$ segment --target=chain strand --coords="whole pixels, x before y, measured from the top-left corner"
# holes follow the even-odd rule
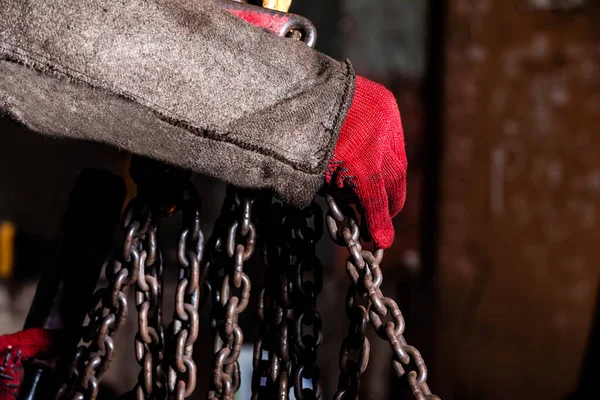
[[[179,237],[178,250],[179,269],[177,278],[178,282],[175,293],[175,308],[172,322],[168,330],[169,334],[169,359],[165,360],[168,364],[168,382],[169,398],[180,400],[188,397],[194,392],[196,385],[196,365],[193,359],[193,346],[198,336],[199,328],[199,317],[200,289],[202,282],[200,275],[200,266],[204,251],[204,235],[201,229],[200,217],[201,203],[200,198],[195,188],[190,184],[187,191],[190,197],[183,208],[183,221],[184,227]]]
[[[243,342],[243,333],[238,324],[239,314],[245,310],[249,302],[251,285],[249,277],[243,272],[244,264],[253,255],[256,241],[256,229],[251,220],[254,200],[249,194],[237,190],[230,186],[220,217],[215,226],[215,231],[210,242],[212,253],[210,264],[211,284],[213,294],[211,314],[211,326],[214,336],[214,354],[213,374],[208,395],[209,399],[232,400],[240,385],[240,372],[238,360]]]
[[[323,288],[323,275],[321,262],[316,255],[316,244],[323,236],[323,217],[322,210],[315,202],[303,210],[287,207],[288,213],[284,222],[284,229],[288,232],[289,254],[293,263],[289,278],[291,282],[292,305],[294,309],[294,328],[295,350],[293,354],[293,384],[295,397],[299,400],[323,399],[323,392],[320,380],[320,373],[317,363],[317,351],[323,340],[321,316],[317,309],[317,297]],[[304,387],[303,383],[306,379],[311,382],[311,387]],[[308,277],[311,273],[313,278]]]
[[[348,249],[350,255],[346,264],[347,273],[357,294],[368,299],[368,318],[376,333],[390,344],[394,352],[392,366],[398,378],[406,379],[413,395],[416,400],[440,400],[431,391],[427,384],[427,369],[424,361],[420,353],[415,347],[408,345],[403,335],[405,327],[405,322],[397,303],[391,298],[384,296],[380,288],[383,281],[383,277],[379,266],[383,256],[383,250],[379,249],[373,253],[362,248],[360,236],[360,230],[355,213],[349,206],[342,209],[331,195],[327,195],[329,210],[327,217],[327,225],[331,238],[335,243]],[[342,379],[349,372],[342,367]],[[357,390],[358,385],[350,384],[350,390]],[[340,362],[345,358],[343,344]],[[343,396],[343,386],[336,396]],[[363,369],[363,365],[359,365],[359,371]]]
[[[151,218],[144,203],[137,198],[131,201],[126,210],[123,222],[125,236],[121,247],[106,267],[105,272],[108,283],[107,287],[99,290],[94,294],[92,308],[88,314],[89,322],[83,329],[82,345],[76,350],[68,375],[68,380],[60,389],[57,395],[57,399],[85,400],[95,400],[98,394],[99,382],[113,360],[114,354],[114,335],[126,320],[128,309],[127,295],[130,287],[138,280],[142,255],[142,241],[147,234],[151,223]]]
[[[155,215],[149,215],[150,222],[147,233],[144,238],[139,262],[140,268],[136,284],[135,299],[138,316],[138,332],[135,339],[135,350],[136,360],[142,369],[138,376],[138,382],[134,390],[137,400],[143,400],[149,398],[164,398],[166,387],[166,378],[162,368],[164,352],[164,329],[162,321],[162,287],[163,263],[162,254],[158,246],[157,239],[158,226]]]
[[[252,388],[252,400],[267,399],[287,400],[292,382],[290,380],[292,376],[292,353],[295,347],[295,341],[293,329],[294,323],[294,310],[292,306],[291,295],[292,287],[290,279],[291,274],[296,272],[295,264],[289,251],[291,234],[284,229],[286,217],[286,210],[280,203],[273,203],[269,200],[262,222],[266,237],[263,243],[263,255],[265,287],[261,291],[259,297],[258,311],[260,332],[254,348]],[[267,352],[266,359],[262,353]]]
[[[360,298],[355,287],[351,284],[348,289],[345,309],[346,315],[350,321],[348,334],[342,343],[339,358],[340,376],[337,390],[334,396],[334,400],[352,400],[356,399],[359,393],[361,375],[363,374],[368,365],[370,354],[370,344],[369,340],[366,336],[366,331],[369,320],[367,309],[362,305],[358,304]],[[357,353],[357,357],[351,358],[351,352]]]

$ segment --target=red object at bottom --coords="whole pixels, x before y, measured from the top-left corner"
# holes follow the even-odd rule
[[[0,400],[13,400],[17,398],[20,386],[24,376],[24,372],[23,363],[29,359],[38,356],[51,356],[55,351],[58,335],[54,332],[38,328],[34,328],[8,335],[0,336]]]

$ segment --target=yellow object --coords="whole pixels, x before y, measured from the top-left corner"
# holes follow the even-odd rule
[[[11,222],[0,222],[0,279],[10,278],[12,276],[14,265],[14,239],[16,231],[16,226]]]
[[[131,154],[126,154],[121,158],[120,175],[124,180],[126,187],[126,195],[125,200],[123,206],[122,215],[130,201],[136,196],[137,192],[137,187],[134,182],[130,175],[130,169],[132,157]]]
[[[292,0],[263,0],[263,7],[266,8],[276,10],[282,12],[288,12],[291,6]]]

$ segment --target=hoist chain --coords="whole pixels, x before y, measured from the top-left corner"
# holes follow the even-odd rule
[[[88,314],[89,322],[87,326],[83,328],[83,343],[76,351],[70,369],[67,382],[59,390],[57,398],[80,400],[86,399],[93,400],[97,397],[100,379],[109,367],[114,357],[114,345],[113,336],[126,320],[128,308],[127,294],[131,285],[137,281],[140,268],[140,262],[147,259],[147,249],[143,249],[145,239],[151,229],[151,216],[145,204],[140,199],[135,199],[128,205],[123,222],[125,236],[121,247],[108,264],[105,271],[108,286],[97,291],[93,298],[93,307]]]
[[[156,216],[148,212],[149,225],[146,233],[141,242],[142,246],[139,255],[139,270],[135,290],[135,301],[138,314],[138,332],[135,338],[135,357],[142,369],[138,376],[138,381],[134,390],[137,400],[142,400],[148,398],[164,398],[166,389],[166,377],[162,369],[162,365],[165,347],[164,329],[162,319],[163,260],[157,241],[158,222]]]
[[[93,400],[97,397],[99,381],[114,357],[114,347],[113,336],[126,319],[128,307],[127,297],[130,287],[135,284],[135,302],[138,313],[138,332],[135,338],[135,357],[141,368],[135,388],[129,395],[139,400],[167,398],[181,400],[190,395],[195,388],[196,370],[192,357],[192,347],[198,335],[198,306],[200,294],[200,266],[203,250],[203,236],[200,226],[200,197],[189,180],[189,174],[150,160],[136,159],[132,163],[131,173],[138,186],[138,196],[129,203],[123,217],[125,236],[121,247],[106,267],[107,287],[94,293],[94,308],[88,313],[89,323],[83,332],[83,345],[78,348],[74,357],[67,382],[60,390],[57,397],[81,400],[86,399]],[[161,216],[172,216],[183,204],[184,224],[178,247],[179,268],[174,317],[166,338],[162,318],[163,258],[157,242],[158,221]],[[189,198],[184,202],[186,192]]]
[[[284,228],[284,209],[281,204],[269,201],[261,226],[266,235],[263,241],[262,253],[263,257],[265,286],[260,292],[258,301],[259,333],[254,349],[252,385],[252,400],[267,399],[287,400],[289,398],[290,380],[292,373],[291,353],[294,349],[293,323],[294,319],[291,301],[291,284],[288,277],[294,266],[289,250],[289,239]],[[267,352],[267,357],[263,358],[263,352]]]
[[[265,288],[261,291],[259,302],[260,336],[256,343],[254,350],[253,399],[288,399],[290,386],[294,388],[294,394],[297,399],[320,399],[323,395],[318,368],[316,362],[318,346],[322,343],[322,320],[317,308],[317,295],[321,292],[323,284],[321,263],[316,256],[316,244],[323,235],[323,215],[319,206],[315,203],[302,210],[278,204],[271,204],[266,217],[268,221],[266,228],[268,236],[264,244],[265,280]],[[311,387],[302,387],[305,380],[311,381]],[[268,357],[263,358],[263,351],[267,351]],[[307,327],[311,332],[304,332]]]
[[[351,284],[348,289],[345,308],[346,315],[350,321],[348,336],[342,342],[339,359],[340,375],[338,389],[335,394],[334,400],[352,400],[356,399],[359,393],[360,382],[361,376],[366,369],[369,361],[370,353],[370,343],[366,335],[369,319],[367,309],[362,305],[358,304],[359,298],[356,288]],[[357,357],[351,358],[351,352],[357,353]]]
[[[322,323],[321,316],[317,309],[317,297],[323,289],[323,275],[321,262],[316,255],[316,244],[323,236],[323,216],[321,208],[314,202],[312,205],[302,210],[291,208],[284,222],[284,228],[289,236],[289,251],[293,265],[290,278],[292,289],[292,306],[294,310],[294,338],[295,350],[292,354],[293,364],[293,382],[295,398],[299,400],[322,399],[323,395],[319,369],[317,365],[317,349],[323,342]],[[304,387],[303,382],[308,379],[311,383],[311,387]],[[307,275],[312,274],[312,278]]]
[[[187,191],[189,198],[183,208],[183,222],[184,226],[179,238],[178,249],[178,257],[179,265],[177,278],[178,282],[175,293],[175,306],[173,320],[168,330],[169,342],[168,377],[168,386],[170,397],[179,400],[189,397],[196,388],[196,365],[192,358],[193,346],[198,336],[199,328],[199,315],[200,289],[202,282],[200,275],[200,269],[204,248],[204,236],[201,228],[200,219],[201,201],[196,189],[190,184]]]
[[[244,264],[253,255],[256,241],[256,230],[252,220],[252,208],[254,201],[250,194],[228,186],[227,196],[209,244],[211,255],[205,269],[210,276],[210,285],[212,292],[211,327],[214,337],[214,354],[213,374],[208,395],[209,399],[232,400],[240,385],[240,372],[238,360],[243,342],[243,333],[238,324],[239,314],[245,310],[249,302],[251,285],[249,277],[244,273]]]
[[[420,400],[439,400],[439,397],[432,394],[427,384],[427,369],[424,361],[420,353],[415,347],[408,345],[403,335],[406,323],[396,302],[383,294],[380,287],[383,281],[382,273],[379,266],[383,256],[382,249],[376,250],[375,254],[362,248],[358,221],[354,212],[349,206],[343,208],[339,206],[331,195],[327,195],[329,210],[327,217],[327,226],[332,239],[335,243],[348,249],[350,255],[346,263],[346,269],[352,284],[359,296],[368,298],[367,310],[368,318],[376,333],[383,339],[389,342],[394,352],[392,366],[397,377],[406,379],[415,399]],[[347,362],[345,372],[343,362],[347,358],[346,351],[343,344],[340,357],[341,375],[340,383],[353,378],[344,376],[348,374]],[[363,358],[362,351],[358,363],[358,370],[364,370],[367,360]],[[338,398],[352,398],[342,395],[345,388],[343,384],[337,394]],[[357,390],[358,385],[350,384],[352,390]],[[356,305],[355,300],[350,300],[349,304]],[[357,325],[363,323],[356,318]],[[363,326],[359,325],[357,329],[363,330]],[[350,297],[357,297],[350,292]]]

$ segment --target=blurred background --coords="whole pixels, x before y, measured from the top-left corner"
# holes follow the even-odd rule
[[[309,17],[319,29],[318,49],[338,59],[350,58],[358,73],[387,86],[395,93],[402,113],[409,159],[408,198],[404,212],[395,220],[397,239],[383,261],[384,292],[398,301],[406,319],[408,341],[420,349],[428,365],[430,388],[444,400],[475,399],[600,399],[600,381],[594,377],[600,361],[600,254],[596,232],[600,224],[600,135],[596,132],[600,119],[600,2],[593,0],[328,0],[294,0],[291,11]],[[83,167],[102,167],[122,174],[124,155],[102,145],[48,139],[24,130],[7,120],[0,120],[0,334],[21,330],[41,271],[51,262],[58,227],[77,171]],[[319,248],[325,275],[318,306],[323,318],[324,342],[318,352],[325,397],[331,397],[337,385],[339,347],[348,325],[343,309],[348,280],[344,272],[345,250],[335,248],[326,237]],[[391,368],[389,345],[373,337],[371,359],[361,390],[361,399],[398,399]],[[107,378],[104,399],[129,389],[135,383],[139,368],[133,355],[134,317],[118,335],[117,357]],[[193,398],[204,398],[212,354],[205,312],[196,351],[199,387]],[[225,191],[222,183],[194,177],[204,199],[204,221],[207,232],[213,224]],[[256,335],[256,307],[251,305],[241,322],[248,344],[241,367],[249,374],[251,345]],[[173,262],[179,220],[165,222],[161,239],[167,262]],[[171,299],[176,282],[167,278],[164,298]],[[246,390],[238,398],[245,400],[251,397]],[[260,280],[260,270],[252,274]]]

